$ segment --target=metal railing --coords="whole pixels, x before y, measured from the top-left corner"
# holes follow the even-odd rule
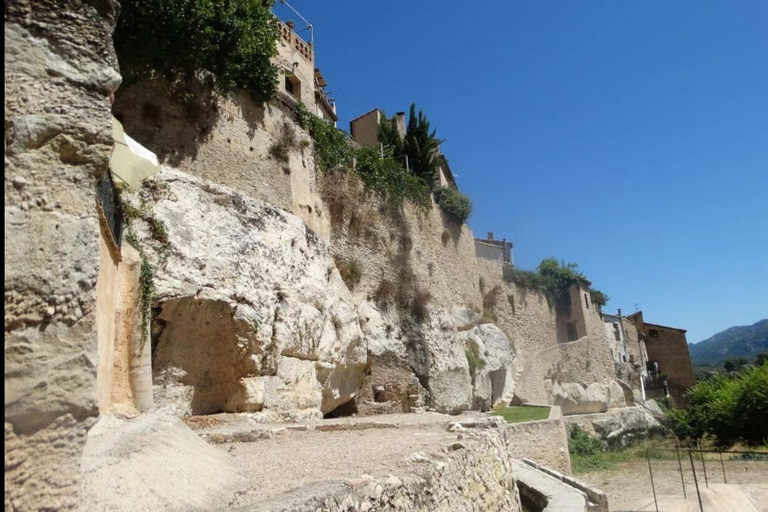
[[[704,508],[701,495],[701,476],[703,476],[703,484],[705,488],[709,488],[710,480],[707,474],[707,462],[705,454],[716,454],[715,460],[709,462],[719,462],[720,470],[722,474],[722,483],[727,484],[728,480],[726,469],[726,462],[740,461],[744,462],[755,461],[768,461],[768,453],[752,451],[730,450],[708,450],[701,447],[695,448],[686,448],[678,446],[672,448],[651,448],[646,451],[646,457],[656,512],[659,512],[659,498],[657,494],[657,488],[653,472],[653,461],[658,462],[651,454],[674,452],[684,500],[688,498],[684,469],[689,463],[700,511],[704,512]],[[724,454],[728,456],[739,455],[738,459],[724,459]],[[700,465],[700,472],[696,469]]]

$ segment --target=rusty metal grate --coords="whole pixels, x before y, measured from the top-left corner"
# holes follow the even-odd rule
[[[111,233],[112,237],[118,248],[121,247],[123,224],[123,213],[118,194],[113,181],[111,172],[107,170],[98,181],[97,186],[97,196]]]

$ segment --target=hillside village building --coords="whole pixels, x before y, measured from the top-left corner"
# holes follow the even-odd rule
[[[642,310],[626,317],[633,323],[637,330],[639,343],[645,349],[647,357],[643,374],[646,394],[652,399],[660,390],[671,395],[677,406],[682,407],[686,406],[685,392],[696,384],[694,373],[684,329],[654,324],[645,322]]]
[[[484,258],[494,261],[498,261],[508,265],[513,265],[513,261],[512,252],[513,244],[505,239],[501,240],[495,240],[493,232],[489,232],[486,239],[478,238],[474,238],[475,249],[475,253],[478,258]]]
[[[325,90],[327,83],[319,68],[315,67],[315,54],[312,42],[305,42],[294,30],[294,24],[291,20],[286,23],[279,21],[278,25],[280,36],[280,40],[278,44],[278,54],[274,61],[281,71],[283,76],[279,89],[281,96],[291,102],[301,102],[314,114],[330,122],[335,126],[338,119],[336,112],[336,103]]]
[[[394,124],[401,138],[405,137],[406,129],[405,112],[397,112],[392,118],[387,119],[385,113],[376,107],[370,111],[350,121],[350,133],[353,140],[362,146],[379,147],[378,133],[379,125],[383,122],[389,122]],[[434,181],[437,186],[458,189],[457,182],[446,157],[437,146],[437,168],[435,172]],[[409,168],[407,157],[403,157],[402,165]]]

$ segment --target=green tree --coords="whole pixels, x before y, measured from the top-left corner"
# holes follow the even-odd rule
[[[404,154],[404,142],[398,131],[394,118],[387,118],[386,114],[383,114],[384,120],[379,124],[378,131],[378,139],[386,151],[388,150],[395,159],[400,160]]]
[[[757,354],[756,359],[756,364],[757,366],[761,366],[767,363],[768,361],[768,352],[762,352]]]
[[[435,183],[435,174],[438,165],[439,143],[435,136],[436,130],[430,130],[430,123],[422,110],[416,111],[416,104],[411,104],[408,124],[404,140],[404,152],[408,156],[411,172],[425,180],[433,188]]]
[[[724,360],[723,365],[724,369],[728,372],[733,372],[740,371],[748,362],[747,358],[742,357],[735,358]]]
[[[752,367],[740,375],[717,375],[691,388],[687,393],[688,405],[687,410],[670,411],[671,426],[679,438],[699,439],[705,435],[715,436],[719,445],[730,445],[733,441],[742,440],[751,444],[762,444],[768,440],[768,365]]]
[[[117,23],[114,36],[115,46],[123,75],[128,81],[156,75],[160,75],[169,81],[176,92],[185,92],[202,71],[213,75],[216,90],[226,93],[239,89],[247,90],[256,102],[266,102],[275,94],[278,69],[269,61],[277,52],[278,33],[275,17],[269,12],[275,0],[130,0],[122,3],[122,11]]]

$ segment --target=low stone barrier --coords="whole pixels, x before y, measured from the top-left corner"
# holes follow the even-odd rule
[[[236,509],[242,512],[273,512],[284,511],[307,512],[325,511],[330,512],[344,511],[365,512],[371,510],[389,510],[408,511],[412,510],[469,511],[484,512],[498,510],[517,512],[521,511],[519,495],[513,472],[513,464],[504,429],[484,429],[459,433],[457,441],[450,444],[439,454],[414,454],[411,459],[415,471],[400,477],[375,478],[367,475],[352,481],[329,481],[310,483],[256,504]]]
[[[555,479],[585,495],[586,497],[586,510],[593,512],[609,512],[608,501],[607,495],[603,492],[585,483],[570,476],[562,474],[558,472],[529,459],[524,459],[523,462],[530,467]],[[522,487],[522,475],[520,475],[521,482]],[[518,466],[518,474],[521,473]],[[537,489],[539,492],[543,489]],[[549,510],[544,508],[543,511]]]
[[[511,456],[518,459],[529,458],[567,474],[571,473],[571,465],[568,447],[568,437],[562,415],[559,407],[552,405],[548,419],[544,420],[510,424],[506,425],[506,436]]]

